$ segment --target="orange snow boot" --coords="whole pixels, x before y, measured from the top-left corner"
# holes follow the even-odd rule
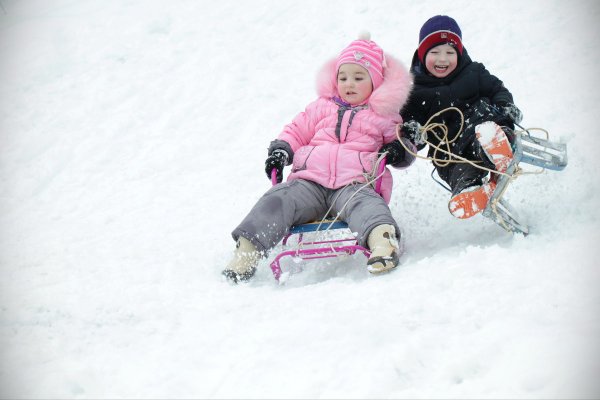
[[[477,138],[487,156],[491,162],[495,165],[496,171],[501,172],[505,172],[513,158],[513,154],[511,146],[506,134],[500,126],[490,120],[476,126],[475,130]]]
[[[478,186],[469,187],[458,194],[452,197],[448,204],[450,213],[454,216],[461,219],[467,219],[483,211],[486,207],[496,187],[496,181],[490,181]]]

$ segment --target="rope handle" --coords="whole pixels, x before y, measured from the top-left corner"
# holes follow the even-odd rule
[[[401,124],[396,125],[396,135],[400,143],[408,153],[417,158],[431,161],[436,165],[440,167],[444,167],[452,163],[464,163],[469,164],[479,169],[496,174],[510,177],[515,180],[516,176],[501,172],[482,166],[480,161],[472,161],[458,155],[454,154],[450,151],[451,145],[460,135],[456,135],[451,141],[448,137],[448,130],[447,126],[441,123],[431,123],[433,119],[445,112],[452,111],[459,113],[461,120],[460,128],[458,132],[462,131],[464,124],[464,116],[461,110],[455,107],[449,107],[432,115],[425,124],[419,129],[424,139],[424,143],[435,149],[433,157],[421,156],[407,147],[401,139]],[[442,145],[439,147],[427,140],[427,133],[432,133]],[[514,175],[536,174],[542,171],[528,172],[520,170]],[[449,156],[447,160],[436,158],[438,151]],[[540,128],[529,128],[529,130],[542,130],[548,137],[548,132]],[[516,135],[525,132],[529,133],[527,129],[522,131],[515,131]],[[441,130],[441,136],[437,133]]]

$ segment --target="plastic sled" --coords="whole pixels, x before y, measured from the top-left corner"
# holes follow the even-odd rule
[[[567,144],[551,142],[548,138],[544,139],[531,136],[528,131],[526,134],[518,133],[512,146],[513,150],[513,160],[509,165],[505,175],[498,175],[497,184],[496,188],[483,212],[484,216],[491,219],[496,223],[509,232],[518,233],[525,235],[529,234],[529,227],[522,220],[514,209],[510,206],[506,200],[502,198],[509,184],[520,170],[520,163],[532,165],[544,169],[548,169],[558,171],[563,170],[567,165]]]
[[[279,282],[282,275],[281,260],[287,257],[303,260],[308,260],[330,258],[353,255],[357,252],[361,252],[368,258],[371,254],[370,250],[358,244],[357,240],[350,230],[346,222],[338,220],[323,220],[297,225],[290,228],[290,232],[283,238],[282,243],[284,250],[279,253],[273,260],[270,265],[274,278]],[[321,238],[321,240],[305,240],[305,234],[325,231],[332,232],[336,232],[336,237],[331,239]],[[385,170],[385,157],[380,163],[377,170],[375,185],[375,191],[380,194],[382,177]],[[293,248],[287,245],[291,237],[295,237],[296,242]],[[274,169],[271,175],[273,185],[277,184],[276,177],[276,172]]]

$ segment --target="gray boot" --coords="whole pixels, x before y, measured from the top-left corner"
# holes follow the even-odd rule
[[[255,274],[257,265],[261,257],[261,254],[251,242],[245,238],[240,236],[236,244],[236,248],[233,259],[229,263],[225,270],[221,272],[226,278],[234,283],[236,283],[249,280]]]
[[[399,263],[400,250],[398,241],[396,237],[395,226],[387,224],[383,224],[374,228],[368,236],[367,243],[371,251],[371,255],[368,260],[367,265],[368,271],[374,274],[377,274],[388,271],[396,267]]]

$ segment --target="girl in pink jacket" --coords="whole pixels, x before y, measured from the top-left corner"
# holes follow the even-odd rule
[[[392,175],[386,168],[382,181],[381,195],[377,194],[372,187],[364,184],[373,176],[379,156],[385,153],[387,164],[404,169],[414,161],[414,157],[407,153],[396,137],[396,126],[402,122],[399,111],[407,100],[412,83],[411,76],[401,63],[385,53],[367,36],[353,42],[336,58],[325,64],[318,76],[317,86],[319,98],[293,119],[270,145],[265,167],[268,178],[274,168],[277,172],[277,181],[282,182],[284,166],[292,164],[292,169],[286,182],[275,185],[260,199],[232,234],[237,243],[234,257],[222,273],[232,282],[245,281],[254,275],[259,260],[287,234],[292,226],[322,219],[328,214],[337,215],[347,223],[352,232],[356,232],[359,245],[368,246],[372,253],[367,263],[368,270],[373,274],[388,271],[397,266],[401,252],[399,246],[400,230],[388,207],[392,186]],[[407,139],[400,138],[415,153],[414,145]]]

